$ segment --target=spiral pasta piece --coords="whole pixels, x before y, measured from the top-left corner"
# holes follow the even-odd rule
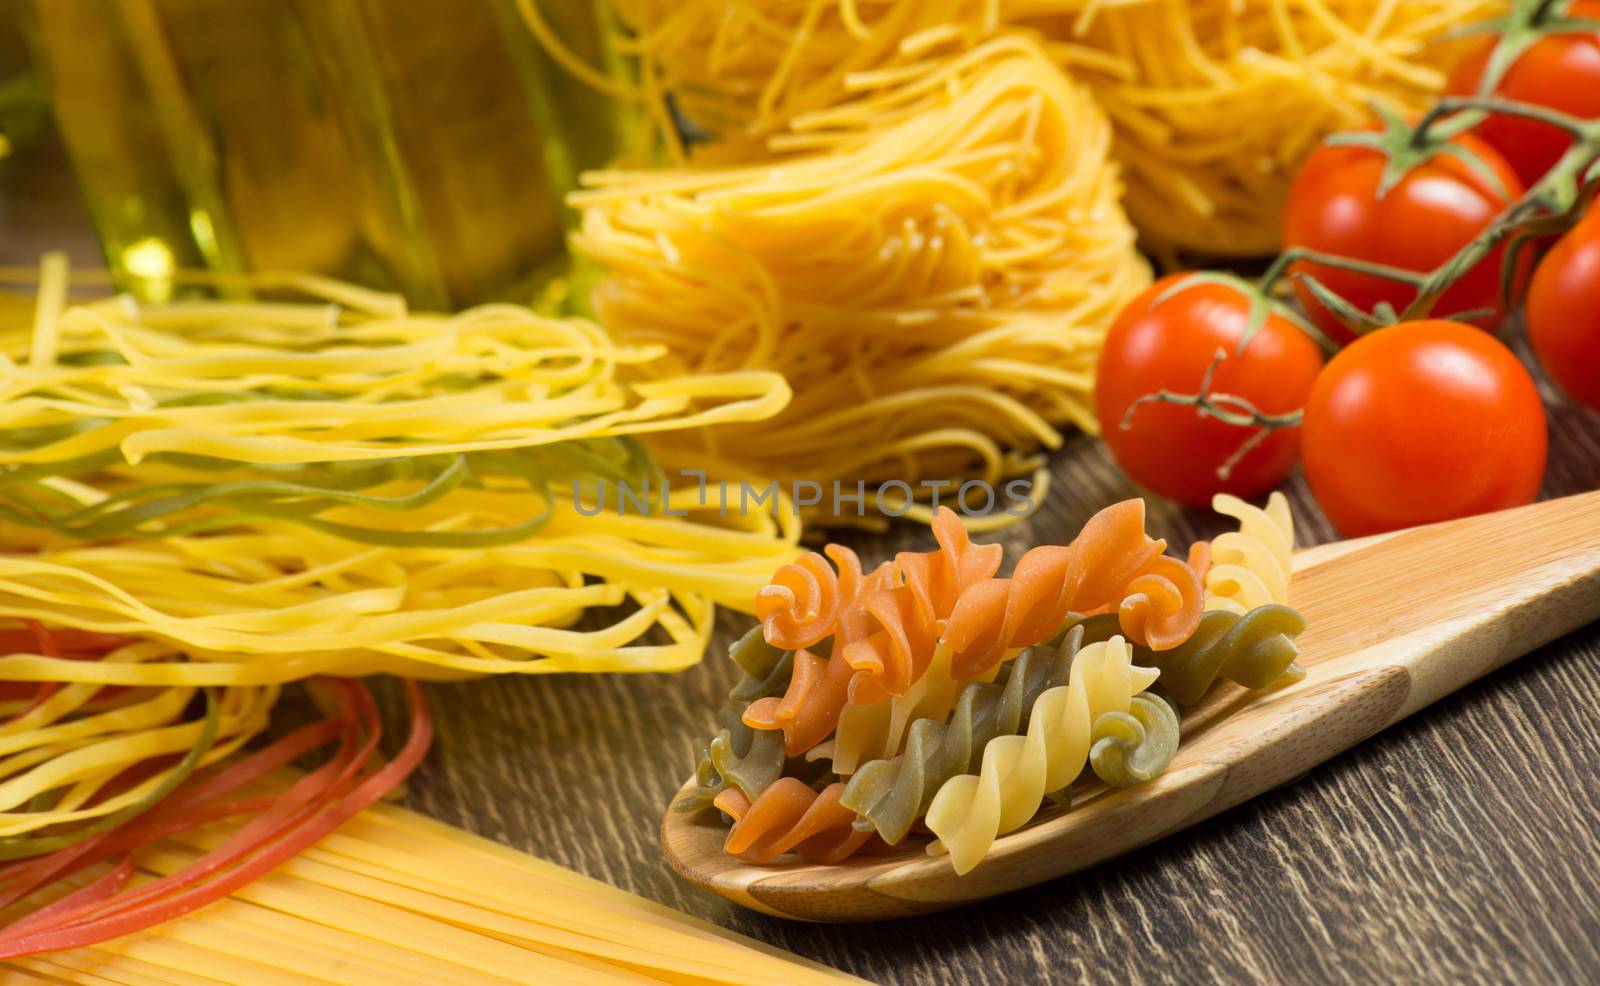
[[[724,843],[725,852],[747,862],[768,863],[791,851],[813,863],[836,863],[844,860],[867,844],[873,833],[854,829],[856,814],[838,803],[845,785],[835,782],[819,792],[797,778],[785,777],[774,783],[753,800],[734,788],[719,794],[715,804],[735,820]]]
[[[784,749],[787,756],[798,756],[813,747],[835,729],[839,712],[847,701],[849,685],[855,674],[840,651],[848,642],[872,631],[872,624],[855,609],[862,595],[874,593],[891,582],[893,575],[888,563],[864,577],[858,557],[847,548],[830,543],[824,550],[840,570],[834,582],[834,600],[830,605],[838,611],[833,620],[834,638],[822,655],[803,649],[794,653],[793,673],[780,695],[758,697],[744,710],[743,721],[750,728],[763,731],[781,730]],[[771,641],[771,631],[762,626]]]
[[[1205,609],[1226,609],[1242,615],[1252,609],[1271,603],[1287,606],[1294,542],[1293,518],[1287,498],[1280,492],[1272,492],[1263,510],[1229,494],[1217,494],[1212,505],[1215,511],[1237,519],[1240,523],[1240,530],[1219,535],[1204,549],[1209,561],[1204,577],[1206,589]]]
[[[842,776],[850,776],[865,763],[877,758],[890,755],[889,736],[894,715],[894,700],[868,704],[847,704],[841,712],[834,737],[817,748],[819,756],[824,755],[831,761],[834,772]]]
[[[858,672],[850,684],[849,698],[852,703],[871,704],[904,694],[926,669],[941,639],[942,627],[966,595],[991,578],[1003,560],[1003,547],[997,544],[974,545],[956,513],[943,506],[936,513],[932,526],[939,550],[928,553],[899,553],[893,565],[899,584],[863,596],[859,607],[877,623],[877,631],[846,644],[841,653],[851,668]]]
[[[1135,648],[1135,660],[1161,669],[1162,688],[1180,704],[1191,704],[1199,700],[1219,677],[1251,689],[1266,688],[1286,676],[1295,681],[1305,674],[1294,662],[1299,653],[1294,638],[1306,628],[1305,618],[1287,606],[1271,603],[1254,608],[1242,616],[1231,610],[1214,610],[1206,613],[1192,636],[1176,647],[1163,651]]]
[[[1174,707],[1157,695],[1137,695],[1131,699],[1129,712],[1109,711],[1096,718],[1091,733],[1090,765],[1099,778],[1112,786],[1125,787],[1148,781],[1163,772],[1177,750],[1181,731],[1178,715]]]
[[[779,693],[785,688],[792,672],[792,653],[780,649],[766,642],[759,626],[748,631],[729,648],[728,656],[744,673],[729,691],[730,702],[747,703],[766,696]]]
[[[949,673],[949,650],[938,645],[927,668],[905,693],[882,702],[867,704],[847,703],[841,712],[833,738],[807,754],[808,759],[829,759],[836,774],[848,776],[864,763],[876,758],[890,756],[901,748],[911,724],[923,718],[945,719],[954,706],[961,684]]]
[[[1086,641],[1084,626],[1075,624],[1055,641],[1026,648],[1012,661],[1002,665],[995,682],[966,684],[947,722],[944,717],[919,719],[910,726],[903,756],[870,761],[850,776],[840,803],[862,816],[856,826],[874,829],[888,844],[897,844],[925,812],[938,789],[951,778],[977,769],[985,747],[996,736],[1012,736],[1026,730],[1035,701],[1048,689],[1067,685],[1073,659]]]
[[[783,751],[781,734],[751,729],[743,724],[738,709],[723,709],[715,716],[719,730],[700,749],[695,772],[696,789],[674,803],[674,809],[680,811],[697,811],[711,805],[717,795],[731,787],[754,797],[782,775],[786,758]]]
[[[794,562],[779,568],[770,583],[756,593],[755,616],[762,623],[767,643],[789,650],[797,650],[813,646],[834,632],[843,602],[839,577],[824,557],[814,552],[807,552]],[[853,552],[830,545],[855,564],[855,572],[859,575],[859,563]]]
[[[759,699],[747,709],[743,720],[754,729],[782,729],[788,756],[799,756],[833,734],[847,705],[872,705],[906,693],[922,676],[937,650],[940,625],[965,590],[996,572],[1003,556],[1001,545],[974,545],[956,514],[945,507],[938,512],[932,526],[938,549],[924,553],[904,552],[869,575],[861,576],[859,562],[850,550],[831,544],[826,550],[840,569],[836,592],[839,611],[831,650],[825,657],[804,649],[795,653],[794,675],[783,696]],[[821,588],[825,581],[817,576],[815,584]]]
[[[788,685],[793,669],[793,653],[772,647],[763,638],[761,626],[754,627],[730,648],[729,655],[745,673],[730,691],[729,702],[716,713],[717,732],[700,749],[695,770],[696,788],[673,805],[676,811],[697,811],[711,805],[716,796],[731,785],[752,798],[781,775],[786,761],[780,733],[754,730],[743,722],[743,713],[751,702],[782,692]]]
[[[948,852],[957,873],[966,873],[979,863],[997,837],[1020,828],[1037,813],[1045,794],[1066,788],[1082,771],[1090,757],[1096,721],[1107,712],[1128,713],[1132,699],[1156,680],[1160,672],[1133,665],[1131,647],[1117,635],[1108,641],[1083,647],[1072,661],[1068,685],[1045,690],[1034,703],[1025,735],[996,737],[985,746],[979,773],[954,776],[939,788],[928,808],[926,823],[939,839],[928,848],[931,853]]]
[[[1161,554],[1152,561],[1148,568],[1129,582],[1118,605],[1119,624],[1131,640],[1148,643],[1153,648],[1171,647],[1191,634],[1203,607],[1203,593],[1199,591],[1198,574],[1182,560]]]
[[[1162,556],[1166,542],[1145,535],[1143,500],[1131,499],[1106,508],[1095,515],[1069,546],[1039,546],[1023,555],[1010,579],[990,579],[964,592],[947,621],[943,639],[954,654],[952,672],[961,678],[976,675],[1000,659],[1008,649],[1036,644],[1060,627],[1070,612],[1089,612],[1110,608],[1118,613],[1123,631],[1131,640],[1157,648],[1168,648],[1187,638],[1199,621],[1204,596],[1198,575],[1182,561]]]

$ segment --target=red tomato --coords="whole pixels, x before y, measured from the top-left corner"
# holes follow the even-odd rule
[[[1528,296],[1526,318],[1530,339],[1543,366],[1572,398],[1600,410],[1600,209],[1592,210],[1580,224],[1563,236],[1537,267]]]
[[[1524,52],[1505,74],[1494,94],[1513,101],[1542,105],[1582,118],[1600,117],[1600,33],[1547,35]],[[1531,186],[1555,164],[1572,143],[1571,135],[1557,127],[1526,118],[1500,114],[1487,118],[1475,132],[1504,156],[1525,185]],[[1485,66],[1497,38],[1487,38],[1453,70],[1446,91],[1458,95],[1475,95]],[[1574,18],[1600,19],[1600,0],[1576,0],[1567,13]]]
[[[1128,429],[1120,427],[1128,410],[1139,397],[1164,389],[1178,394],[1195,394],[1219,349],[1226,353],[1214,376],[1212,391],[1245,398],[1266,414],[1281,414],[1301,409],[1322,364],[1321,351],[1309,337],[1281,315],[1272,314],[1241,355],[1235,351],[1248,323],[1249,299],[1237,289],[1216,283],[1195,283],[1156,305],[1156,298],[1188,274],[1166,276],[1127,306],[1107,337],[1099,360],[1096,405],[1103,436],[1115,459],[1134,480],[1161,494],[1192,505],[1208,505],[1215,492],[1228,492],[1248,497],[1279,483],[1296,461],[1298,428],[1276,429],[1236,464],[1226,480],[1218,477],[1217,470],[1254,432],[1199,414],[1193,407],[1150,403],[1136,409]]]
[[[1530,503],[1541,484],[1548,442],[1544,410],[1532,378],[1510,350],[1488,334],[1454,321],[1423,321],[1382,328],[1358,340],[1331,360],[1317,381],[1306,407],[1303,428],[1303,466],[1312,492],[1340,533],[1354,537]]]
[[[1441,155],[1413,169],[1380,200],[1377,190],[1388,158],[1380,150],[1359,146],[1322,146],[1307,159],[1292,185],[1284,220],[1283,244],[1419,272],[1431,271],[1476,237],[1504,207],[1524,193],[1521,183],[1497,152],[1469,134],[1454,139],[1483,158],[1499,178],[1503,191],[1451,156]],[[1404,283],[1300,261],[1290,270],[1308,273],[1367,313],[1385,300],[1398,312],[1416,296],[1416,289]],[[1485,307],[1494,313],[1480,323],[1493,326],[1502,316],[1498,286],[1503,247],[1492,252],[1446,292],[1433,309],[1441,317]],[[1339,343],[1349,342],[1355,336],[1300,283],[1295,285],[1302,304],[1315,323]]]

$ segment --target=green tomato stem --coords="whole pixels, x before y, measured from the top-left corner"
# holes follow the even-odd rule
[[[1144,405],[1162,403],[1193,407],[1198,415],[1213,417],[1230,425],[1257,429],[1215,470],[1219,479],[1227,480],[1236,466],[1274,430],[1299,426],[1303,417],[1303,409],[1280,414],[1264,412],[1242,396],[1213,391],[1214,374],[1227,356],[1226,349],[1219,348],[1203,375],[1197,393],[1183,394],[1163,389],[1151,394],[1141,395],[1129,406],[1119,426],[1123,430],[1131,429],[1136,412]]]
[[[1481,97],[1444,96],[1419,122],[1417,130],[1421,131],[1438,119],[1466,111],[1477,111],[1481,114],[1497,114],[1520,117],[1539,121],[1561,128],[1579,138],[1594,131],[1594,121],[1581,119],[1570,114],[1546,107],[1493,97]]]
[[[1270,294],[1287,272],[1288,267],[1297,261],[1305,261],[1333,268],[1367,274],[1420,287],[1427,280],[1428,274],[1384,264],[1331,254],[1302,247],[1291,247],[1280,254],[1263,274],[1258,282],[1258,289],[1264,293]]]

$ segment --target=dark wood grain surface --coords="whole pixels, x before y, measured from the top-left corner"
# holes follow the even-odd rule
[[[1282,788],[1111,864],[955,912],[878,925],[820,926],[785,922],[744,911],[679,882],[659,856],[656,834],[662,808],[692,766],[693,748],[736,673],[716,649],[701,666],[677,675],[504,678],[430,689],[439,725],[439,742],[404,794],[409,807],[872,980],[887,983],[964,983],[1025,981],[1575,983],[1600,982],[1600,625],[1594,624],[1513,663]],[[30,261],[44,245],[68,245],[82,263],[96,260],[59,178],[43,186],[0,164],[0,264]],[[1044,511],[1002,538],[1012,544],[1066,540],[1097,507],[1135,493],[1093,441],[1079,437],[1054,457],[1055,485]],[[1574,407],[1549,390],[1552,447],[1545,496],[1600,488],[1600,415]],[[1223,530],[1221,519],[1154,501],[1151,530],[1179,544]],[[1297,477],[1287,485],[1308,544],[1334,536]],[[913,531],[862,546],[875,562]],[[721,617],[718,646],[745,628],[739,617]]]

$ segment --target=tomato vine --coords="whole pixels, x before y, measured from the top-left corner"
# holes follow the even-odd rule
[[[1523,262],[1539,243],[1576,225],[1600,191],[1600,118],[1583,118],[1551,107],[1499,97],[1494,92],[1520,57],[1545,37],[1562,34],[1600,34],[1600,19],[1568,16],[1573,0],[1515,0],[1508,15],[1454,34],[1494,34],[1497,39],[1486,62],[1475,94],[1442,96],[1413,125],[1381,107],[1375,110],[1381,126],[1375,130],[1332,135],[1327,145],[1367,147],[1387,158],[1377,191],[1380,202],[1415,169],[1446,156],[1488,185],[1508,191],[1494,169],[1458,139],[1493,116],[1517,117],[1556,127],[1571,137],[1571,143],[1552,167],[1506,205],[1476,234],[1431,269],[1419,270],[1302,246],[1286,247],[1253,282],[1223,272],[1205,271],[1187,275],[1166,289],[1156,303],[1198,284],[1225,284],[1246,298],[1250,321],[1235,350],[1241,355],[1270,315],[1281,315],[1332,354],[1339,348],[1290,306],[1285,293],[1291,283],[1299,284],[1356,337],[1394,324],[1430,318],[1446,292],[1504,247],[1499,274],[1500,303],[1507,309],[1516,302]],[[1132,428],[1137,410],[1152,404],[1175,404],[1193,408],[1196,415],[1254,431],[1215,471],[1221,481],[1273,431],[1300,426],[1302,410],[1267,414],[1239,395],[1215,391],[1215,376],[1228,353],[1219,349],[1193,393],[1163,387],[1135,398],[1116,421],[1120,432]],[[1382,300],[1365,309],[1305,269],[1310,264],[1401,284],[1415,292],[1405,303]],[[1473,308],[1437,317],[1468,322],[1498,313],[1491,309]]]

